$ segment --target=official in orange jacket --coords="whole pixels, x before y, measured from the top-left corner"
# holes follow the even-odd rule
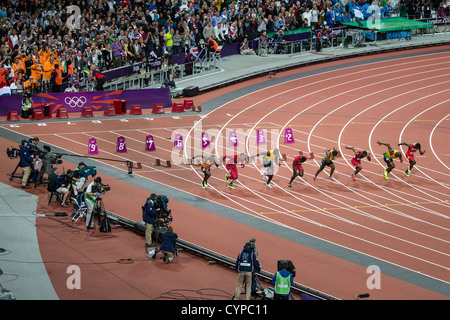
[[[60,92],[60,88],[62,84],[62,71],[60,67],[59,68],[59,64],[55,63],[54,66],[53,70],[51,74],[51,80],[50,80],[52,88],[52,92]]]

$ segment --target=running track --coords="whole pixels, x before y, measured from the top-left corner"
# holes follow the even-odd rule
[[[234,97],[208,113],[139,118],[78,119],[70,122],[23,123],[3,128],[28,136],[39,136],[42,142],[65,150],[69,153],[87,155],[87,141],[92,137],[97,139],[101,157],[142,162],[143,169],[134,171],[135,175],[149,181],[169,186],[174,190],[203,199],[212,207],[216,205],[238,213],[244,219],[254,217],[265,226],[274,225],[274,233],[258,226],[252,232],[252,226],[227,226],[229,222],[213,213],[182,204],[183,199],[174,198],[172,204],[182,210],[174,212],[174,225],[183,239],[234,257],[245,242],[257,232],[258,249],[262,254],[263,267],[270,269],[277,259],[290,258],[301,274],[296,281],[341,298],[347,298],[367,290],[366,258],[379,266],[383,275],[379,298],[394,298],[404,290],[417,290],[419,297],[444,298],[449,293],[450,249],[450,198],[448,122],[450,118],[450,51],[440,48],[415,50],[411,55],[390,54],[388,59],[361,58],[342,61],[277,74],[276,83],[266,79],[253,80],[262,87],[241,92],[249,83],[238,84],[220,92]],[[199,167],[176,162],[202,152],[200,135],[203,131],[208,133],[211,143],[203,152],[221,155],[242,151],[251,154],[278,147],[288,158],[275,174],[272,189],[268,189],[262,179],[262,166],[260,159],[240,169],[235,191],[225,187],[225,167],[213,168],[209,187],[204,190],[199,186],[203,176]],[[396,167],[386,181],[382,176],[385,165],[381,157],[386,148],[375,144],[377,140],[388,142],[396,149],[399,142],[420,142],[426,152],[423,156],[416,154],[417,164],[409,178],[402,175],[408,164],[395,160]],[[118,194],[108,197],[108,209],[136,221],[141,219],[139,210],[130,210],[130,201],[140,206],[143,198],[134,199],[130,179],[116,182],[112,177],[106,180]],[[314,182],[312,177],[318,168],[324,149],[337,147],[342,155],[336,161],[335,182],[328,181],[328,169],[324,170]],[[363,160],[363,171],[352,181],[351,151],[344,149],[345,144],[370,151],[373,156],[372,161]],[[305,163],[305,176],[287,187],[291,174],[292,158],[300,151],[316,155]],[[146,134],[154,135],[156,151],[150,152],[143,150]],[[128,151],[125,155],[116,152],[116,141],[119,136],[125,137]],[[193,99],[197,104],[220,98],[216,91]],[[172,150],[176,133],[183,134],[184,150]],[[154,167],[155,158],[172,160],[172,168]],[[228,141],[231,130],[238,132],[238,148],[229,147]],[[284,131],[287,127],[293,130],[295,143],[284,143]],[[263,129],[267,144],[256,145],[256,129]],[[127,168],[114,162],[99,161],[125,173]]]

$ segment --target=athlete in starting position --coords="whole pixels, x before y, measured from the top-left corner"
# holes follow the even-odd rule
[[[393,150],[390,144],[378,141],[376,142],[380,145],[385,145],[388,149],[388,151],[383,154],[384,160],[388,166],[384,171],[383,177],[387,180],[388,178],[388,173],[390,173],[395,167],[395,165],[392,159],[399,158],[401,164],[402,163],[403,163],[402,153],[398,150]]]
[[[215,156],[216,155],[207,156],[207,157],[203,155],[199,155],[192,158],[192,160],[193,160],[198,157],[202,157],[203,161],[201,165],[201,169],[204,174],[204,178],[201,184],[202,188],[204,189],[206,188],[208,184],[207,182],[210,176],[211,176],[211,172],[210,170],[212,165],[215,164],[217,168],[219,165]]]
[[[402,142],[397,145],[399,146],[404,145],[408,147],[408,149],[406,153],[406,157],[409,161],[409,165],[404,173],[408,178],[410,176],[411,170],[416,163],[416,161],[414,158],[414,154],[417,150],[422,156],[425,152],[425,150],[421,151],[421,144],[419,143],[414,143],[410,144],[403,142]]]
[[[224,155],[223,157],[223,161],[226,165],[226,168],[228,172],[225,177],[225,179],[228,184],[228,188],[233,189],[234,189],[233,182],[238,179],[238,175],[237,164],[241,162],[241,167],[244,168],[245,167],[245,163],[248,162],[248,157],[245,153],[241,153],[238,155],[239,154],[231,155]]]
[[[333,162],[334,158],[338,155],[338,151],[335,146],[332,150],[325,149],[325,157],[323,158],[320,166],[313,178],[314,182],[316,180],[317,176],[325,167],[325,166],[329,166],[331,168],[330,173],[329,179],[333,181],[335,180],[332,176],[335,170],[335,166]]]
[[[356,175],[362,170],[361,160],[366,157],[371,162],[371,158],[370,153],[365,150],[358,150],[354,147],[345,145],[347,146],[344,147],[353,151],[355,155],[351,160],[352,165],[355,166],[355,170],[351,177],[352,177],[353,181],[357,180],[356,179]]]
[[[293,161],[293,174],[290,181],[288,185],[288,187],[292,187],[292,183],[297,176],[302,177],[303,177],[304,173],[304,168],[303,170],[302,164],[309,158],[303,155],[296,155]]]

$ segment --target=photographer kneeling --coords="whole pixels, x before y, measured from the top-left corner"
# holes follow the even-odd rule
[[[87,229],[91,229],[95,228],[94,219],[92,219],[92,216],[96,201],[99,195],[98,188],[102,183],[102,181],[101,177],[96,177],[93,182],[92,182],[87,186],[85,194],[85,203],[87,207],[86,220],[86,227]]]
[[[167,264],[173,261],[174,258],[176,241],[178,237],[176,233],[174,233],[172,226],[167,227],[167,231],[163,234],[162,239],[162,243],[159,251],[163,252],[164,256],[163,257],[163,261]]]

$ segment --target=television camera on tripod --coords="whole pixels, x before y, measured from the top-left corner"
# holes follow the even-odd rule
[[[99,231],[104,232],[110,232],[111,228],[106,210],[103,201],[103,196],[106,192],[110,191],[110,186],[102,184],[100,177],[96,177],[89,191],[89,185],[86,191],[86,195],[92,197],[94,203],[90,202],[87,198],[85,202],[88,207],[93,206],[90,215],[88,211],[87,218],[86,225],[88,229],[93,225],[93,219],[96,214],[98,217]]]
[[[146,242],[147,252],[147,256],[156,256],[157,251],[153,244],[161,240],[162,235],[166,232],[169,225],[173,220],[171,213],[171,209],[168,208],[168,204],[169,200],[165,195],[159,195],[152,193],[145,203],[142,207],[143,213],[143,221],[145,224]]]

